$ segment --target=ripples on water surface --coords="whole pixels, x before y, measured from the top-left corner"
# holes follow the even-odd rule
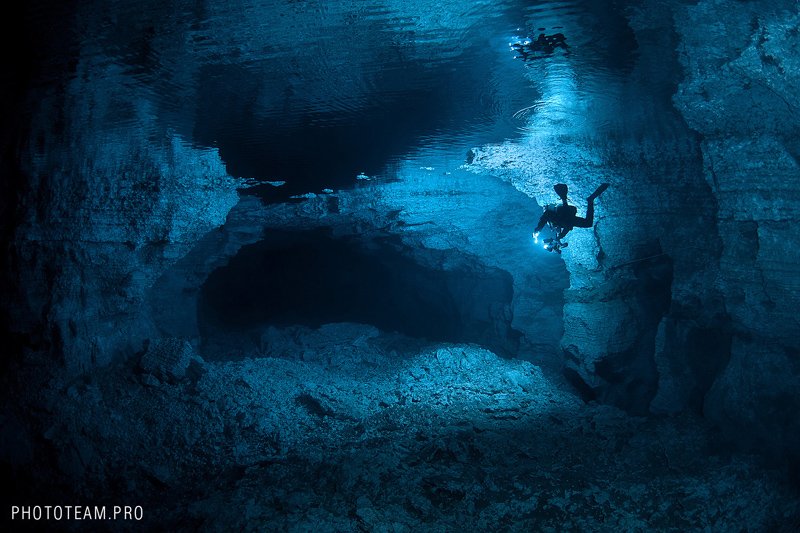
[[[396,161],[429,150],[463,156],[470,146],[509,139],[536,128],[588,127],[600,129],[617,127],[620,101],[631,96],[625,89],[637,60],[637,44],[624,19],[622,4],[590,1],[554,2],[484,1],[289,2],[285,0],[226,2],[152,2],[111,0],[80,4],[69,16],[74,46],[63,46],[61,62],[73,66],[72,85],[87,84],[110,100],[103,128],[150,128],[154,139],[168,132],[180,135],[188,144],[217,147],[231,174],[261,180],[286,180],[286,194],[348,185],[359,172],[380,176]],[[510,44],[540,35],[563,34],[567,46],[524,59],[517,57]],[[154,118],[148,125],[140,121],[143,111]]]

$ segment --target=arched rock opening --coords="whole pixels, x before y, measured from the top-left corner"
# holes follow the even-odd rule
[[[484,265],[475,258],[453,250],[441,251],[406,247],[395,237],[385,235],[379,238],[334,237],[330,228],[306,231],[275,231],[259,242],[242,248],[228,264],[212,272],[202,287],[198,301],[198,326],[203,349],[207,356],[219,358],[232,357],[218,348],[230,343],[231,337],[250,338],[269,327],[305,326],[317,328],[325,324],[347,322],[369,324],[381,330],[428,341],[477,343],[504,355],[516,354],[520,334],[511,327],[512,313],[513,279],[507,271]]]

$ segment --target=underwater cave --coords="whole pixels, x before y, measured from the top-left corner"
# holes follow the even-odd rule
[[[0,470],[14,493],[5,499],[3,530],[338,531],[800,531],[800,322],[799,162],[800,16],[796,0],[679,0],[293,1],[98,0],[90,3],[32,0],[13,18],[0,85],[0,245],[0,325],[4,339],[0,392]],[[567,216],[536,227],[542,214]]]

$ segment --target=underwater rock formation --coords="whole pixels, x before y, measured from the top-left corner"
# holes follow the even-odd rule
[[[519,65],[540,101],[506,142],[472,148],[466,166],[439,153],[436,167],[413,150],[425,128],[408,126],[403,91],[416,92],[414,75],[459,71],[446,62],[466,50],[491,56],[476,8],[452,17],[457,2],[383,2],[379,10],[352,10],[347,2],[308,15],[301,4],[258,2],[234,9],[215,3],[172,14],[166,3],[130,15],[148,28],[140,36],[132,23],[117,41],[108,37],[120,23],[90,9],[74,23],[102,31],[79,50],[59,83],[30,90],[25,126],[10,153],[21,184],[12,194],[14,227],[8,229],[3,320],[16,340],[3,368],[1,464],[25,501],[78,498],[113,503],[125,498],[147,506],[148,524],[165,529],[311,529],[322,523],[335,530],[732,529],[767,530],[796,525],[800,510],[784,473],[735,448],[771,453],[781,468],[799,458],[800,346],[797,317],[800,271],[797,95],[800,91],[796,3],[698,1],[690,5],[645,0],[625,8],[624,47],[611,67],[625,73],[596,88],[595,65],[579,63],[586,50],[565,30],[569,51],[497,68],[504,73]],[[553,183],[565,182],[578,209],[601,181],[613,184],[597,202],[595,228],[573,230],[561,257],[530,242],[538,206],[553,202]],[[389,178],[351,173],[340,182],[334,174],[376,147],[368,126],[354,133],[352,116],[366,109],[372,120],[389,122],[385,150],[396,150]],[[259,175],[262,183],[235,177],[262,164],[300,179]],[[239,24],[265,11],[286,20],[270,29]],[[272,128],[266,155],[244,142],[255,130]],[[215,134],[246,114],[249,121],[232,139],[218,143]],[[372,90],[390,88],[394,97],[386,109],[369,101]],[[330,25],[342,25],[360,48],[324,33]],[[434,94],[443,108],[462,104],[441,87]],[[431,104],[431,131],[452,127]],[[276,123],[270,113],[283,106],[298,123]],[[304,137],[314,121],[326,123],[323,133]],[[510,90],[490,83],[482,99]],[[187,102],[198,104],[197,117],[179,112]],[[345,149],[336,140],[342,130],[353,135]],[[119,44],[119,58],[105,55],[109,43]],[[718,441],[719,428],[736,447]],[[145,66],[156,81],[139,79]]]
[[[63,494],[55,490],[53,499],[76,492],[96,502],[135,501],[146,509],[143,525],[174,530],[206,529],[281,530],[325,527],[343,531],[376,530],[413,531],[434,527],[459,530],[604,529],[667,528],[677,523],[689,528],[769,530],[800,512],[774,472],[760,471],[753,457],[707,456],[702,450],[715,446],[713,434],[689,416],[664,423],[630,416],[610,406],[587,405],[555,385],[536,366],[521,360],[506,360],[475,346],[448,344],[407,352],[400,343],[386,344],[376,329],[356,324],[330,324],[309,337],[307,346],[275,345],[273,356],[231,361],[205,361],[194,354],[182,380],[162,380],[142,368],[116,364],[96,372],[90,382],[69,382],[55,375],[45,388],[63,399],[48,407],[56,421],[45,434],[49,445],[62,451],[57,467],[75,484]],[[53,472],[34,462],[32,475],[50,476]]]
[[[523,142],[474,148],[469,167],[492,172],[543,203],[557,199],[550,189],[558,180],[570,185],[573,198],[582,199],[600,182],[609,181],[613,187],[598,200],[598,221],[592,233],[578,230],[568,237],[572,246],[563,256],[571,276],[564,311],[566,373],[588,397],[611,402],[632,412],[675,413],[691,408],[700,411],[723,427],[736,442],[797,454],[797,419],[787,414],[798,410],[798,323],[792,312],[798,305],[798,259],[794,223],[798,215],[797,108],[791,95],[797,94],[799,69],[787,50],[798,49],[797,12],[790,6],[754,2],[733,11],[724,2],[702,2],[685,8],[651,2],[630,11],[630,24],[636,33],[640,56],[633,74],[645,93],[663,96],[651,103],[665,108],[661,130],[646,131],[644,140],[623,135],[599,136],[575,119],[560,124],[560,131],[535,125],[548,117],[531,117],[533,133]],[[668,48],[676,49],[675,67],[684,73],[679,87],[652,66]],[[663,87],[675,87],[675,112]],[[637,126],[643,131],[654,123],[645,120]]]
[[[800,323],[796,317],[800,299],[800,236],[795,225],[800,215],[800,156],[800,105],[795,97],[800,93],[800,60],[795,52],[800,48],[800,16],[795,2],[749,2],[734,10],[722,1],[707,1],[683,8],[676,16],[687,23],[677,26],[684,52],[680,56],[686,75],[673,99],[690,126],[701,134],[705,177],[719,206],[717,215],[722,251],[719,261],[719,276],[712,287],[724,296],[725,310],[730,317],[731,343],[730,361],[716,377],[705,403],[705,414],[732,435],[756,449],[800,453],[800,419],[795,415],[800,409]],[[680,30],[691,26],[707,28],[702,34]]]
[[[14,285],[19,288],[18,301],[12,310],[12,330],[37,332],[29,342],[58,352],[69,372],[77,373],[138,351],[153,331],[144,295],[166,267],[185,255],[206,232],[223,223],[228,212],[238,200],[238,181],[229,176],[216,150],[191,147],[178,136],[164,131],[145,97],[129,102],[127,75],[87,60],[61,93],[39,94],[27,141],[22,143],[20,166],[28,181],[20,199],[22,216],[12,245]],[[108,114],[129,113],[128,123],[109,122]]]

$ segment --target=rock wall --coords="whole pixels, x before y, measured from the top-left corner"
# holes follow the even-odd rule
[[[725,306],[731,318],[732,333],[730,362],[716,378],[705,402],[705,413],[729,433],[757,448],[769,448],[775,451],[800,450],[800,422],[796,415],[800,405],[797,383],[800,378],[800,323],[795,312],[800,304],[800,234],[795,226],[800,214],[800,106],[796,100],[800,90],[800,13],[796,2],[739,2],[733,10],[728,2],[709,0],[678,10],[675,25],[681,35],[680,58],[686,74],[673,101],[691,127],[701,133],[704,173],[718,203],[719,232],[723,247],[714,287],[725,296]]]
[[[12,307],[11,329],[29,334],[28,344],[62,355],[65,366],[74,373],[142,349],[142,342],[153,330],[144,301],[144,294],[166,267],[184,255],[204,233],[223,223],[226,215],[237,200],[237,181],[229,176],[215,150],[194,148],[161,126],[146,90],[135,91],[129,74],[104,64],[102,56],[87,56],[78,61],[75,75],[60,89],[41,89],[31,97],[34,108],[28,140],[20,149],[20,170],[27,178],[26,189],[20,193],[22,216],[10,251],[12,276],[19,291],[19,302]]]

